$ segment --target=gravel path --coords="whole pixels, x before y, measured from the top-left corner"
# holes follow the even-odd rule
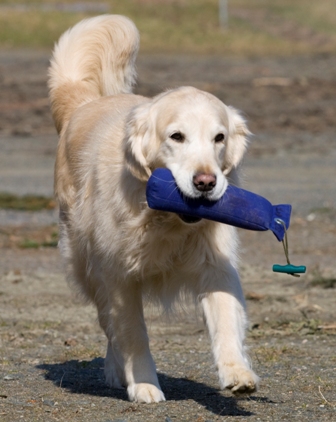
[[[214,93],[226,102],[243,110],[255,135],[244,165],[245,187],[267,197],[274,202],[292,203],[294,210],[289,236],[292,262],[308,265],[308,274],[298,279],[271,273],[272,263],[284,263],[282,248],[272,234],[241,231],[242,247],[241,273],[250,317],[250,328],[247,339],[254,368],[262,379],[260,390],[251,397],[236,398],[219,390],[207,337],[200,316],[191,309],[168,322],[155,311],[147,310],[151,346],[167,401],[156,405],[141,405],[129,403],[123,390],[113,390],[105,386],[102,373],[105,339],[98,326],[94,308],[83,304],[65,282],[58,251],[54,248],[21,248],[20,241],[30,236],[41,238],[57,222],[57,210],[32,213],[0,210],[0,421],[97,421],[101,422],[142,421],[299,421],[330,421],[334,419],[336,403],[336,366],[335,343],[336,326],[335,293],[336,207],[334,119],[336,111],[336,59],[328,56],[285,59],[237,59],[141,56],[138,65],[140,80],[137,93],[152,95],[170,86],[190,84]],[[28,193],[52,196],[53,165],[57,140],[47,104],[46,75],[48,56],[42,52],[8,52],[0,52],[0,190],[22,195]]]

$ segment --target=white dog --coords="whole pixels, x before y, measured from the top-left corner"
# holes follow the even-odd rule
[[[97,307],[99,322],[108,339],[105,371],[107,382],[114,387],[126,386],[130,400],[149,403],[165,400],[158,381],[154,362],[150,353],[142,303],[144,295],[167,306],[187,292],[200,300],[210,335],[221,386],[235,392],[251,392],[256,389],[258,378],[251,369],[243,345],[246,322],[245,305],[237,269],[237,240],[234,228],[207,220],[190,219],[173,214],[151,210],[146,203],[146,182],[154,168],[165,167],[171,170],[182,193],[188,197],[205,197],[214,201],[222,196],[229,182],[238,183],[237,168],[244,154],[249,133],[244,121],[236,110],[227,106],[210,94],[191,87],[183,87],[163,93],[151,99],[132,94],[131,89],[135,79],[134,64],[139,42],[139,35],[133,23],[123,16],[106,15],[84,20],[63,34],[55,48],[49,72],[50,97],[55,124],[60,135],[55,171],[55,190],[60,208],[60,249],[67,262],[68,275]]]

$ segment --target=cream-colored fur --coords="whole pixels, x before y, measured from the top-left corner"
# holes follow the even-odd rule
[[[235,228],[206,220],[189,224],[174,214],[150,210],[146,203],[146,181],[155,167],[166,167],[171,170],[181,191],[188,197],[204,196],[216,201],[224,192],[229,182],[238,183],[237,169],[245,151],[248,132],[244,121],[236,110],[226,106],[214,96],[191,87],[183,87],[163,93],[151,99],[133,95],[131,89],[135,79],[134,63],[139,43],[138,33],[133,23],[123,16],[107,15],[84,20],[64,34],[55,48],[49,72],[50,99],[56,126],[60,135],[55,171],[55,192],[60,208],[60,249],[67,263],[68,275],[97,307],[99,321],[108,339],[105,371],[107,382],[114,387],[126,386],[130,400],[150,403],[164,400],[150,352],[142,305],[144,295],[167,306],[187,292],[198,298],[202,305],[222,388],[228,388],[235,392],[251,392],[255,390],[258,379],[251,369],[243,345],[246,320],[244,299],[237,270],[237,241]],[[198,174],[202,181],[210,177],[214,185],[205,191],[194,182]],[[176,139],[176,133],[181,134],[181,139]]]

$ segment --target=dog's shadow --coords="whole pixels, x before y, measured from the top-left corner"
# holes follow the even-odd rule
[[[115,389],[108,387],[105,383],[105,379],[103,371],[104,361],[102,358],[96,358],[90,361],[86,361],[70,360],[63,363],[47,364],[38,365],[37,368],[43,370],[45,378],[51,381],[58,387],[77,394],[85,394],[103,397],[111,397],[125,401],[127,401],[126,389]],[[183,378],[177,378],[158,373],[159,380],[167,401],[174,401],[193,400],[214,414],[224,416],[251,416],[254,414],[239,407],[239,400],[234,397],[226,397],[218,390],[203,383],[198,382]]]

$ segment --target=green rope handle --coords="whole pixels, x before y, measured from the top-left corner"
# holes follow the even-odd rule
[[[287,262],[287,265],[283,266],[277,264],[273,265],[273,271],[276,272],[286,273],[295,277],[299,277],[301,276],[297,273],[305,273],[306,271],[306,267],[304,266],[295,266],[291,264],[289,258],[289,254],[288,239],[286,226],[285,222],[281,219],[276,217],[275,222],[282,225],[284,229],[284,237],[282,241],[283,247]]]

